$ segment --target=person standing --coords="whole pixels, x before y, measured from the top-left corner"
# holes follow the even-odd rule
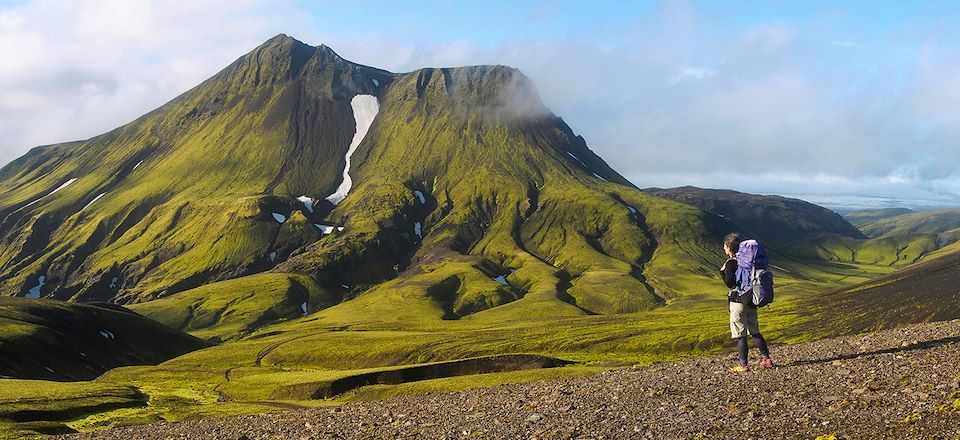
[[[747,337],[751,335],[761,355],[762,359],[757,368],[761,369],[774,367],[772,362],[767,344],[759,329],[758,316],[758,308],[751,304],[744,304],[739,301],[739,295],[732,294],[734,289],[738,292],[749,286],[741,286],[737,276],[738,261],[736,257],[743,239],[739,233],[731,233],[724,237],[723,244],[723,249],[728,258],[720,268],[721,275],[726,286],[730,289],[731,294],[728,294],[730,317],[730,327],[732,338],[737,340],[739,364],[729,370],[738,373],[742,373],[750,371],[748,360],[748,344]]]

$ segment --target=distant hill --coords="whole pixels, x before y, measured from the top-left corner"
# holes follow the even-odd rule
[[[745,229],[746,233],[768,241],[783,242],[810,238],[817,235],[834,234],[849,238],[859,239],[866,238],[857,228],[846,221],[838,214],[827,209],[802,200],[786,197],[748,194],[730,190],[706,189],[688,186],[668,189],[652,188],[644,190],[654,195],[689,204],[729,219]]]
[[[90,380],[112,368],[128,365],[156,364],[182,354],[209,346],[204,341],[167,327],[117,305],[103,304],[80,304],[49,300],[4,297],[0,296],[0,376],[28,379],[69,380]]]
[[[856,211],[847,215],[847,219],[857,226],[867,237],[887,237],[917,234],[947,234],[956,235],[950,231],[960,228],[960,208],[926,211],[906,211],[895,215],[893,210],[883,212],[865,211]]]
[[[864,224],[875,221],[915,212],[913,210],[905,208],[882,208],[880,209],[852,210],[842,214],[844,218],[853,225],[858,227]]]

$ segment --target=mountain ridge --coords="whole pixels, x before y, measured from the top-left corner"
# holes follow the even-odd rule
[[[414,289],[414,303],[426,298],[445,317],[456,318],[530,297],[522,304],[570,314],[611,313],[649,309],[678,294],[664,273],[677,270],[668,259],[690,254],[682,269],[694,277],[707,276],[708,243],[729,226],[723,220],[643,195],[588,148],[584,139],[542,105],[533,85],[518,69],[498,65],[423,69],[397,74],[346,61],[327,46],[312,47],[280,34],[241,57],[199,85],[126,125],[90,139],[38,148],[0,170],[0,213],[3,217],[0,252],[0,288],[9,295],[23,294],[44,277],[41,296],[75,300],[135,303],[164,298],[208,284],[272,272],[288,279],[272,285],[305,284],[310,310],[344,301],[393,279]],[[347,162],[348,147],[357,127],[350,101],[359,94],[376,98],[379,111]],[[354,182],[342,204],[327,201],[347,174]],[[678,228],[664,210],[689,218]],[[664,228],[684,232],[675,237],[657,231]],[[299,304],[299,299],[276,297],[284,304]],[[431,271],[406,271],[414,263]],[[595,287],[617,285],[620,293]],[[306,274],[313,282],[294,281]],[[661,265],[655,255],[668,254]]]

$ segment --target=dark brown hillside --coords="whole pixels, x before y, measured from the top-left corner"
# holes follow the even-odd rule
[[[825,234],[835,234],[846,237],[860,239],[866,238],[862,233],[838,214],[825,208],[797,199],[778,196],[759,195],[743,193],[730,190],[706,189],[689,186],[668,189],[652,188],[644,190],[654,195],[686,203],[727,218],[744,228],[746,232],[767,241],[776,242],[785,242]]]

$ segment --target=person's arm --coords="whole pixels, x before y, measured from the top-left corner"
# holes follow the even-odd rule
[[[721,275],[725,284],[728,288],[732,288],[737,287],[736,270],[737,272],[737,261],[731,258],[727,260],[721,268]]]

